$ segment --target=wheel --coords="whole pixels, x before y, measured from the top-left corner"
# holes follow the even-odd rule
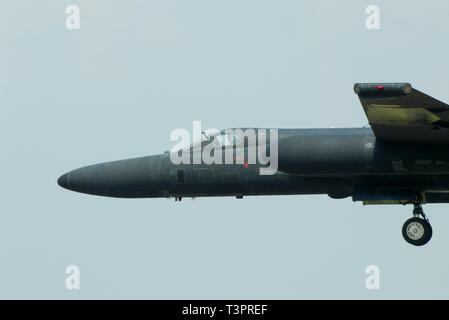
[[[405,241],[411,244],[416,246],[420,246],[424,245],[429,242],[432,236],[432,227],[427,220],[420,218],[414,217],[407,220],[404,224],[402,229],[402,233]]]

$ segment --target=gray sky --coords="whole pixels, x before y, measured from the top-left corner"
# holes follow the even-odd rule
[[[411,82],[417,89],[444,101],[449,102],[448,30],[448,1],[218,1],[28,1],[5,2],[0,13],[0,137],[2,177],[0,184],[0,298],[171,298],[200,299],[407,298],[449,298],[449,257],[449,218],[447,205],[425,205],[434,230],[433,240],[425,247],[412,247],[402,239],[401,226],[412,215],[410,206],[363,206],[350,200],[333,200],[325,196],[299,196],[185,199],[181,202],[165,199],[111,199],[80,194],[61,189],[55,182],[61,173],[92,163],[160,153],[174,145],[168,138],[174,128],[191,129],[193,120],[201,120],[204,126],[218,128],[246,126],[291,128],[310,127],[355,127],[368,123],[352,87],[355,82]],[[76,3],[81,10],[81,30],[65,29],[65,6]],[[65,267],[74,263],[81,269],[81,290],[66,290]],[[365,266],[372,264],[379,265],[381,290],[365,289]],[[372,3],[380,7],[380,30],[365,29],[365,8]]]

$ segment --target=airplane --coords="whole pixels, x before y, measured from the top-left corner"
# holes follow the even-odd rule
[[[324,194],[334,199],[341,199],[349,197],[366,205],[385,204],[413,205],[412,217],[405,222],[402,228],[402,236],[410,245],[421,246],[429,242],[432,236],[432,228],[421,206],[427,203],[449,203],[449,106],[417,90],[408,83],[356,83],[354,87],[369,122],[369,126],[354,128],[279,129],[245,128],[218,131],[212,134],[203,132],[202,138],[188,147],[158,155],[94,164],[65,173],[57,180],[60,186],[70,190],[93,195],[124,198],[174,198],[179,202],[184,197],[208,197],[231,196],[240,199],[246,196],[271,195]],[[274,157],[268,163],[260,158],[251,163],[249,153],[261,146],[264,142],[265,151],[276,153],[277,167],[269,172],[266,167],[272,164]],[[207,147],[212,145],[214,159],[222,160],[230,155],[231,161],[209,163],[194,161],[196,155],[204,155]],[[182,163],[173,163],[184,151],[187,155]],[[254,132],[253,137],[245,132]]]

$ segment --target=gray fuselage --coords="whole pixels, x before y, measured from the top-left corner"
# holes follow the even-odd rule
[[[313,194],[327,194],[334,198],[343,198],[351,195],[355,200],[375,200],[405,198],[409,195],[426,193],[426,202],[449,202],[449,196],[445,196],[449,188],[449,150],[443,145],[400,144],[376,140],[371,128],[347,128],[345,129],[278,129],[278,171],[272,175],[260,175],[260,164],[173,164],[168,153],[152,156],[102,163],[80,168],[67,173],[59,178],[58,183],[65,188],[84,193],[104,196],[130,198],[227,196]]]

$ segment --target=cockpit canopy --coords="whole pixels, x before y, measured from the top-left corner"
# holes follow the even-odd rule
[[[201,141],[196,141],[188,148],[191,150],[200,143],[202,148],[212,142],[215,148],[219,148],[234,145],[238,145],[241,140],[239,132],[235,132],[235,131],[231,129],[223,130],[207,129],[201,133]]]
[[[230,145],[235,145],[240,143],[240,135],[236,132],[233,131],[235,130],[223,130],[219,131],[211,130],[205,130],[202,135],[206,138],[208,142],[213,142],[215,147],[222,147]]]

